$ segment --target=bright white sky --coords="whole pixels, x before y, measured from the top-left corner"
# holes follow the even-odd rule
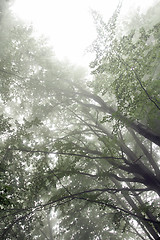
[[[39,32],[44,34],[49,37],[50,41],[54,48],[56,55],[60,58],[66,57],[73,62],[80,64],[84,63],[85,65],[88,61],[88,57],[85,57],[84,54],[85,49],[90,45],[95,38],[96,34],[91,14],[90,13],[90,9],[96,10],[102,14],[106,21],[112,14],[118,4],[119,0],[16,0],[12,9],[19,17],[28,22],[32,22],[35,27]],[[124,10],[126,10],[134,6],[140,5],[144,7],[156,0],[124,0]]]

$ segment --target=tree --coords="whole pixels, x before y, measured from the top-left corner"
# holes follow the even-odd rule
[[[120,10],[119,6],[108,23],[104,23],[100,16],[93,12],[98,32],[97,40],[93,44],[93,48],[96,52],[96,59],[91,65],[95,77],[91,80],[84,80],[85,75],[83,70],[65,63],[58,62],[55,56],[51,56],[49,48],[42,41],[38,42],[32,37],[32,30],[21,25],[14,29],[14,33],[10,30],[6,48],[4,48],[3,56],[8,56],[1,63],[1,83],[3,87],[1,93],[1,107],[4,111],[1,121],[2,136],[1,153],[1,164],[3,168],[1,184],[3,188],[10,186],[6,196],[2,190],[3,199],[9,199],[9,202],[2,201],[1,217],[2,221],[1,239],[8,239],[53,239],[106,239],[160,239],[160,213],[156,203],[160,195],[160,174],[158,160],[158,154],[160,143],[160,133],[155,122],[159,122],[159,61],[159,23],[150,29],[143,28],[132,32],[128,35],[120,37],[116,35],[117,20]],[[50,228],[50,216],[56,213],[54,230]]]

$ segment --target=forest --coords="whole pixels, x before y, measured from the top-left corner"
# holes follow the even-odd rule
[[[136,13],[129,22],[118,23],[122,5],[118,5],[108,22],[105,22],[100,14],[93,10],[92,15],[97,33],[97,37],[87,51],[94,53],[94,58],[90,65],[90,78],[83,67],[74,65],[67,61],[59,61],[46,40],[42,38],[37,39],[34,35],[32,27],[24,24],[11,13],[9,6],[9,1],[3,1],[0,5],[0,137],[0,239],[5,240],[112,240],[160,240],[160,92],[160,2],[155,3],[145,14]]]

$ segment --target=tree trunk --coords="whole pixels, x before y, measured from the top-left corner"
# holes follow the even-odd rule
[[[123,192],[122,193],[122,194],[128,203],[132,208],[133,210],[137,215],[138,216],[140,217],[141,221],[143,224],[147,229],[154,239],[156,240],[160,237],[158,235],[150,224],[150,223],[147,222],[141,219],[141,218],[145,217],[140,213],[140,211],[134,202],[129,195]],[[121,186],[119,182],[113,178],[111,178],[111,179],[116,186],[117,188],[121,188]]]
[[[97,106],[95,105],[96,110],[97,108],[97,107],[102,111],[110,114],[115,118],[120,120],[122,122],[128,127],[132,128],[133,129],[138,133],[144,137],[151,141],[157,145],[160,146],[160,135],[152,131],[151,129],[144,125],[138,122],[134,121],[132,121],[115,110],[111,107],[106,104],[100,97],[85,90],[78,86],[82,93],[80,95],[87,97],[93,100],[101,106]],[[92,107],[94,106],[92,103]],[[87,104],[83,104],[86,105],[87,107]]]

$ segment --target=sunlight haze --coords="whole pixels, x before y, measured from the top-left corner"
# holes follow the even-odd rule
[[[86,65],[89,61],[89,54],[86,57],[85,50],[92,42],[96,38],[96,33],[91,14],[91,9],[95,10],[102,14],[106,22],[112,14],[119,2],[119,0],[106,1],[104,0],[83,0],[79,1],[71,0],[40,0],[16,0],[12,8],[15,13],[21,18],[29,23],[32,23],[35,29],[41,34],[43,34],[49,38],[51,44],[54,48],[56,55],[61,59],[66,58],[73,62],[82,64]],[[125,0],[123,3],[123,12],[128,11],[130,6],[135,7],[139,5],[144,9],[153,2],[153,0],[145,1],[129,0],[131,1]]]

